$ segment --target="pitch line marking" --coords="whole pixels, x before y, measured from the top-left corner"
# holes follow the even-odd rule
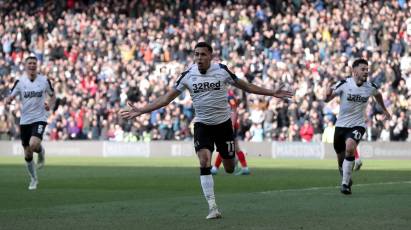
[[[323,187],[311,187],[307,188],[291,189],[272,190],[260,192],[257,193],[266,194],[273,193],[290,192],[309,191],[314,191],[318,190],[335,188],[339,188],[341,186],[327,186]],[[405,184],[411,184],[411,181],[398,181],[396,182],[383,182],[377,183],[359,184],[355,184],[352,186],[357,187],[373,186],[378,185],[386,185]]]

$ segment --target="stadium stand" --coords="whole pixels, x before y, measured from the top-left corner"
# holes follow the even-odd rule
[[[411,121],[411,2],[401,1],[342,1],[310,0],[277,1],[273,0],[235,1],[199,1],[195,0],[163,1],[134,0],[130,1],[105,0],[101,1],[88,0],[30,1],[17,0],[13,1],[0,1],[0,35],[1,39],[0,60],[0,99],[3,99],[23,70],[22,60],[33,52],[40,61],[40,71],[52,80],[58,97],[58,104],[50,116],[45,136],[45,140],[109,140],[118,141],[191,140],[194,111],[187,93],[178,98],[169,106],[138,118],[132,122],[121,120],[117,111],[125,106],[127,97],[140,106],[162,94],[164,88],[173,86],[180,73],[192,63],[192,50],[197,41],[204,40],[211,43],[215,51],[215,59],[228,65],[236,75],[256,84],[270,86],[283,82],[297,92],[292,101],[279,101],[269,97],[236,93],[239,100],[240,133],[242,140],[249,141],[276,140],[281,141],[321,141],[321,135],[328,122],[336,119],[339,104],[335,101],[328,104],[323,103],[323,92],[326,84],[349,76],[350,64],[356,58],[366,58],[370,63],[370,80],[380,88],[386,104],[393,115],[393,120],[383,123],[377,103],[372,103],[367,110],[368,127],[365,138],[370,141],[410,141]],[[6,106],[0,100],[0,140],[19,139],[19,103]],[[314,131],[307,136],[306,129]]]

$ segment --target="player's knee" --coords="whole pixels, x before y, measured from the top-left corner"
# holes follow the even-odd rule
[[[27,155],[26,153],[25,157],[25,161],[27,162],[31,162],[33,159],[33,155]]]
[[[40,143],[34,142],[35,143],[30,143],[30,146],[29,146],[32,152],[38,152],[40,148]]]
[[[225,167],[225,172],[231,174],[234,172],[235,168],[233,167]]]
[[[211,160],[206,158],[200,158],[200,168],[212,167],[211,166]]]
[[[234,159],[224,159],[223,161],[225,172],[230,174],[234,172],[235,168],[235,163]]]
[[[355,146],[347,146],[346,151],[346,156],[354,156],[355,148]]]
[[[211,154],[209,150],[203,149],[199,151],[198,150],[197,154],[199,158],[200,167],[203,168],[207,167],[211,167]]]

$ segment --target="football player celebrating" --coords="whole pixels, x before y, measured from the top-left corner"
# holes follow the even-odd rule
[[[200,42],[196,44],[194,51],[194,59],[195,63],[183,72],[172,89],[149,104],[141,108],[128,103],[129,107],[120,111],[122,117],[126,119],[133,119],[142,114],[147,113],[167,105],[185,90],[188,90],[193,101],[194,110],[196,115],[194,119],[194,144],[195,150],[199,159],[200,175],[200,180],[202,189],[209,206],[209,213],[205,219],[212,219],[221,218],[221,214],[217,207],[214,191],[214,183],[211,171],[211,164],[212,154],[215,146],[222,157],[223,164],[226,172],[233,173],[235,166],[235,146],[233,130],[231,119],[231,113],[227,103],[228,86],[232,85],[250,93],[285,98],[292,97],[293,93],[291,91],[285,90],[283,85],[274,89],[266,89],[240,79],[224,65],[219,63],[210,63],[213,57],[211,45],[205,42]]]
[[[391,117],[384,104],[381,93],[379,93],[376,85],[367,81],[369,68],[368,63],[365,59],[356,59],[352,65],[352,77],[337,82],[333,88],[329,84],[326,90],[325,101],[327,102],[331,101],[334,97],[339,96],[340,98],[340,110],[335,127],[334,140],[334,148],[337,155],[339,169],[342,175],[341,189],[341,193],[346,194],[351,194],[351,189],[352,181],[351,179],[355,156],[354,155],[355,150],[365,132],[365,127],[366,127],[364,115],[368,100],[370,96],[374,97],[383,110],[386,119],[390,119]]]
[[[47,77],[37,73],[37,58],[34,56],[30,56],[25,59],[25,74],[22,75],[19,80],[16,80],[9,96],[5,100],[5,104],[9,104],[16,96],[20,96],[20,100],[22,105],[21,109],[20,128],[22,144],[24,149],[25,159],[29,175],[31,180],[28,189],[33,190],[37,189],[38,180],[36,170],[35,164],[33,160],[33,152],[38,153],[38,157],[37,168],[41,168],[44,166],[45,156],[45,150],[41,143],[44,131],[47,124],[48,111],[53,107],[56,99],[53,88],[50,81]],[[49,101],[46,103],[46,93],[49,97]]]

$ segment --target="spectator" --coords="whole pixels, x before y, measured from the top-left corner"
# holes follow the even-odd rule
[[[390,141],[391,137],[390,139],[390,130],[389,123],[386,123],[385,122],[384,127],[381,132],[380,135],[380,136],[379,140],[384,141]]]
[[[359,57],[366,57],[370,63],[371,80],[379,86],[389,109],[398,117],[391,125],[391,138],[402,141],[409,139],[409,112],[411,92],[411,65],[409,36],[407,32],[406,20],[411,17],[411,3],[381,4],[380,0],[367,4],[352,4],[348,1],[315,1],[299,2],[275,1],[275,4],[265,1],[235,1],[226,5],[218,1],[211,1],[207,4],[198,4],[194,1],[177,1],[175,7],[169,9],[167,1],[118,1],[108,0],[83,2],[70,0],[65,8],[59,1],[51,1],[47,7],[30,1],[18,0],[2,4],[0,11],[0,99],[4,98],[13,83],[22,73],[22,60],[32,52],[40,59],[40,71],[52,80],[58,97],[59,107],[53,111],[45,135],[45,139],[56,140],[73,139],[68,128],[69,120],[74,120],[80,130],[75,139],[98,139],[107,140],[114,132],[116,123],[126,136],[134,136],[136,140],[175,139],[191,139],[193,134],[188,128],[194,116],[191,100],[184,94],[172,104],[173,110],[166,108],[150,116],[138,118],[136,122],[124,121],[115,114],[123,105],[127,98],[140,106],[148,103],[177,81],[177,76],[191,64],[193,45],[199,40],[209,40],[217,52],[216,58],[230,65],[238,76],[259,85],[270,87],[283,82],[298,93],[290,102],[271,100],[265,97],[241,94],[240,138],[246,139],[253,121],[262,124],[263,135],[266,140],[298,140],[300,135],[295,135],[295,126],[309,119],[314,127],[314,140],[318,140],[324,123],[328,120],[335,120],[339,108],[337,102],[322,105],[324,86],[350,75],[349,68],[351,61]],[[5,115],[10,131],[7,135],[9,139],[18,137],[18,107],[12,105],[0,110],[0,116]],[[379,115],[379,107],[375,106],[367,115],[373,123],[371,140],[379,139],[385,124]],[[167,131],[168,124],[171,120],[171,131]],[[110,131],[109,124],[115,124]]]
[[[310,122],[307,120],[305,120],[303,125],[300,129],[299,133],[302,141],[305,142],[311,142],[312,138],[313,140],[314,133],[314,129]]]
[[[0,115],[0,140],[7,140],[9,139],[9,135],[10,129],[9,124],[6,119],[6,116],[4,115]]]
[[[327,143],[333,143],[334,141],[334,136],[335,128],[334,124],[332,120],[326,120],[326,126],[322,135],[322,142]]]

